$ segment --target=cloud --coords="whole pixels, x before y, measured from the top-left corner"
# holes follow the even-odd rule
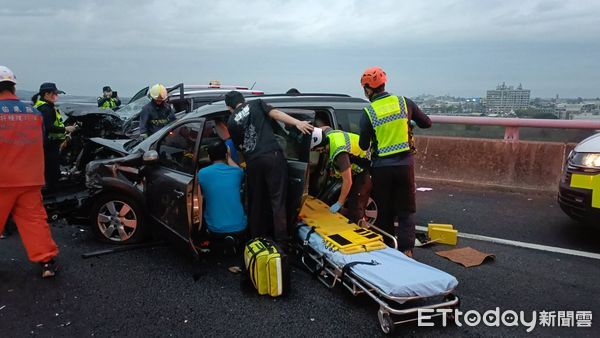
[[[154,81],[207,81],[211,78],[230,79],[234,82],[246,82],[256,79],[268,86],[285,85],[280,74],[290,74],[286,82],[313,88],[324,87],[356,93],[353,84],[339,84],[352,79],[366,66],[379,64],[397,73],[415,75],[403,76],[424,91],[439,91],[463,82],[462,91],[486,90],[469,86],[469,78],[478,78],[492,86],[507,79],[497,78],[505,73],[526,84],[545,77],[545,73],[571,59],[580,63],[563,65],[565,78],[551,83],[544,83],[544,87],[561,86],[560,82],[575,83],[577,78],[589,74],[589,68],[599,56],[600,16],[600,0],[541,0],[519,1],[515,0],[375,1],[356,0],[254,1],[164,1],[66,0],[44,1],[22,0],[0,8],[0,17],[4,27],[10,27],[10,34],[2,34],[7,52],[0,61],[17,67],[22,78],[35,84],[50,79],[62,82],[74,92],[96,92],[101,83],[115,83],[132,91]],[[419,72],[438,78],[425,81],[418,77]],[[589,80],[587,87],[596,88],[597,81]],[[572,86],[558,90],[575,91]],[[560,57],[551,57],[560,51]]]
[[[15,24],[27,17],[32,24],[19,29],[21,34],[38,39],[40,33],[49,34],[53,42],[72,42],[89,43],[111,38],[117,46],[153,46],[159,44],[175,47],[192,45],[198,48],[230,48],[234,46],[253,46],[257,44],[288,46],[297,44],[320,46],[353,46],[359,43],[373,43],[383,46],[386,42],[417,41],[443,42],[448,40],[475,41],[483,39],[487,41],[518,40],[592,40],[600,34],[600,2],[585,0],[558,1],[550,0],[525,2],[512,0],[498,1],[400,1],[317,0],[295,1],[238,1],[232,0],[210,1],[155,1],[133,2],[105,0],[101,1],[64,1],[42,2],[22,1],[0,11],[4,22]]]

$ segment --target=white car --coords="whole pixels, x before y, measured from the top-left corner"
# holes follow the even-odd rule
[[[600,225],[600,132],[584,140],[578,144],[568,157],[559,186],[558,202],[562,210],[573,219],[580,221],[589,222],[593,224]]]

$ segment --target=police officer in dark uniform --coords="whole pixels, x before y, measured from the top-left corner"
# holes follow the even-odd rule
[[[167,89],[161,84],[156,84],[150,88],[149,95],[152,100],[142,108],[140,115],[140,138],[146,138],[154,133],[166,125],[175,120],[174,112],[171,107],[166,101],[167,97]]]
[[[103,96],[97,98],[97,102],[99,109],[109,109],[116,110],[121,106],[121,101],[116,94],[117,92],[113,92],[110,86],[103,86]]]
[[[45,173],[46,193],[52,192],[57,189],[60,177],[60,147],[65,138],[65,132],[72,132],[77,128],[74,126],[65,126],[63,122],[59,109],[55,106],[59,94],[65,94],[65,92],[58,89],[55,83],[46,82],[41,85],[38,93],[33,96],[32,101],[35,107],[42,113],[44,128],[44,147]]]

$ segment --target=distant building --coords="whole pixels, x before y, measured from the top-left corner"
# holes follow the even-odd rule
[[[529,106],[530,98],[530,90],[523,89],[521,83],[516,89],[512,86],[507,86],[504,84],[497,86],[496,90],[488,90],[485,101],[487,110],[490,113],[508,113],[515,110],[524,109]]]
[[[564,115],[566,119],[581,120],[595,120],[600,119],[600,103],[593,101],[588,101],[580,104],[568,104],[556,105],[565,110],[564,111]]]
[[[580,114],[582,111],[583,104],[573,104],[561,103],[556,105],[555,112],[555,116],[556,114],[559,119],[573,119],[574,116]]]
[[[571,119],[576,120],[600,120],[600,113],[581,113],[579,114],[573,115],[572,114]]]

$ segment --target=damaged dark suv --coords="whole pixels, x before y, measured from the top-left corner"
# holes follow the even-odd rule
[[[210,164],[207,151],[208,145],[219,137],[215,127],[219,121],[226,121],[230,113],[222,101],[201,107],[162,129],[127,151],[129,155],[119,158],[91,162],[86,169],[86,184],[94,196],[88,201],[89,220],[95,233],[103,240],[114,243],[134,243],[144,240],[151,230],[157,230],[186,250],[197,256],[196,246],[193,239],[202,227],[202,196],[199,192],[196,174],[198,170]],[[274,121],[273,125],[276,136],[285,152],[289,171],[288,194],[288,226],[294,226],[303,200],[309,193],[326,201],[335,201],[339,193],[340,182],[326,174],[326,155],[310,151],[310,137],[298,135],[294,128]],[[248,97],[247,100],[260,99],[298,119],[312,121],[317,117],[335,128],[357,133],[359,120],[368,101],[344,95],[328,94],[303,94],[299,95],[265,95],[258,97]],[[370,203],[368,217],[376,217],[376,205]]]

